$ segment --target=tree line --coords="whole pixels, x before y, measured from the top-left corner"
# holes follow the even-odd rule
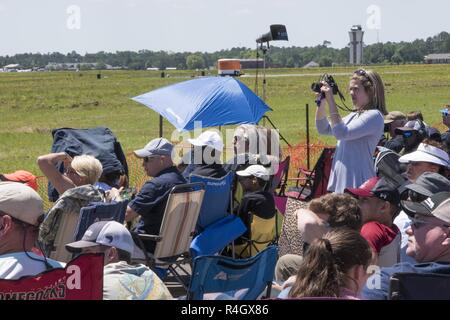
[[[243,47],[237,47],[226,50],[222,50],[211,53],[203,52],[175,52],[141,50],[137,52],[131,51],[118,51],[114,53],[103,52],[80,54],[74,51],[64,54],[57,52],[43,54],[39,53],[26,53],[0,57],[0,67],[10,64],[19,64],[24,68],[42,68],[51,63],[96,63],[96,68],[103,69],[108,65],[115,67],[138,70],[153,68],[164,69],[170,67],[184,70],[203,69],[215,66],[218,59],[223,58],[238,58],[243,59],[256,58],[257,50]],[[418,39],[412,42],[398,42],[376,43],[364,47],[364,64],[387,64],[422,63],[425,55],[433,53],[450,53],[450,33],[442,32],[434,36],[423,39]],[[295,67],[301,67],[311,61],[317,62],[321,66],[344,65],[348,63],[349,47],[339,49],[330,47],[331,43],[325,39],[322,44],[314,47],[271,47],[266,56],[266,61],[269,66],[286,68]]]

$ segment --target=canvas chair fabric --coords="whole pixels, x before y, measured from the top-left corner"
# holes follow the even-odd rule
[[[114,201],[108,203],[102,202],[98,202],[90,203],[87,207],[83,207],[80,211],[80,217],[77,226],[75,230],[75,241],[79,241],[83,236],[86,230],[94,223],[100,221],[116,221],[122,224],[125,219],[126,208],[127,209],[128,200],[118,202]]]
[[[153,254],[143,251],[144,256],[131,258],[145,259],[148,266],[156,266],[167,267],[172,264],[180,257],[189,252],[190,245],[195,231],[195,227],[203,200],[205,191],[203,183],[192,183],[177,185],[170,190],[159,234],[158,235],[138,234],[134,234],[134,239],[142,241],[153,241],[157,243]]]
[[[199,256],[194,260],[192,276],[188,292],[188,299],[197,300],[204,300],[206,296],[212,294],[221,299],[221,294],[232,299],[245,300],[256,300],[264,291],[267,288],[266,294],[269,298],[277,257],[277,248],[274,246],[270,246],[249,259],[235,259],[223,256]]]
[[[244,234],[247,228],[241,218],[240,218],[235,215],[227,215],[226,217],[216,222],[209,226],[193,239],[191,246],[191,257],[194,258],[201,255],[212,255],[218,253],[230,243]]]
[[[297,186],[288,190],[287,195],[291,197],[306,201],[319,197],[327,193],[327,187],[330,176],[334,152],[335,152],[335,148],[324,148],[317,162],[312,171],[307,171],[303,169],[300,169],[296,179],[297,181]],[[305,183],[300,186],[299,182],[304,179],[300,177],[302,173],[305,175]]]
[[[79,155],[85,154],[92,155],[101,162],[105,174],[116,172],[128,176],[128,166],[125,155],[123,151],[120,143],[109,128],[103,127],[96,127],[94,128],[81,129],[69,128],[59,128],[52,131],[53,142],[51,150],[52,153],[65,152],[73,157]],[[48,196],[50,201],[56,201],[60,195],[49,181],[48,186]],[[58,165],[58,169],[62,174],[64,171],[64,167],[62,163]]]
[[[28,276],[13,280],[0,279],[0,300],[103,300],[103,274],[104,254],[84,254],[69,262],[65,268],[59,268],[51,269],[34,276]]]
[[[389,298],[391,300],[450,300],[450,274],[424,273],[394,273],[390,279]]]
[[[276,229],[275,231],[277,215],[267,220],[256,215],[252,215],[252,219],[250,227],[250,238],[242,239],[245,241],[243,244],[235,245],[235,251],[240,258],[245,258],[253,256],[265,248],[270,244],[276,241]]]
[[[69,212],[61,215],[61,220],[56,235],[53,248],[50,252],[49,257],[57,261],[66,262],[70,261],[73,257],[73,253],[70,253],[65,247],[66,244],[80,240],[89,226],[95,222],[113,220],[123,224],[126,208],[128,201],[123,201],[121,202],[107,203],[97,202],[91,203],[86,207],[82,207],[79,213],[73,212]]]
[[[287,185],[289,168],[290,163],[290,159],[289,155],[286,159],[279,163],[277,173],[272,177],[271,182],[271,190],[273,193],[276,208],[283,216],[286,209],[287,197],[285,193]],[[278,192],[275,190],[279,188]]]
[[[190,245],[195,234],[195,228],[203,201],[205,191],[203,183],[188,183],[174,186],[169,193],[167,202],[159,234],[155,235],[142,234],[132,233],[133,238],[139,245],[132,256],[132,260],[136,262],[142,262],[153,269],[161,279],[165,278],[169,272],[174,275],[177,280],[183,287],[187,288],[187,284],[178,270],[181,270],[184,274],[189,275],[188,271],[183,268],[182,264],[187,263],[191,261],[189,254]],[[141,250],[144,246],[144,241],[151,241],[156,242],[155,251],[151,253]]]
[[[231,196],[231,189],[234,176],[234,172],[229,172],[228,174],[220,178],[213,178],[194,175],[193,174],[189,176],[190,183],[203,183],[205,186],[205,191],[204,200],[199,215],[196,229],[198,234],[208,226],[230,214],[231,210],[230,209],[232,205]]]

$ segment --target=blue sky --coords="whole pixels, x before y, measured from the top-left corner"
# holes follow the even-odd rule
[[[286,24],[290,42],[273,42],[278,46],[314,46],[326,40],[331,41],[333,47],[341,48],[348,44],[348,31],[353,24],[361,24],[365,32],[364,40],[366,44],[382,41],[411,41],[417,38],[425,38],[443,31],[450,32],[450,0],[408,0],[349,0],[345,1],[329,0],[316,1],[290,0],[95,0],[0,0],[0,55],[28,52],[39,52],[44,53],[56,51],[66,53],[75,50],[80,53],[104,51],[131,50],[137,51],[141,49],[175,51],[213,51],[235,47],[255,47],[255,38],[268,31],[271,24]]]

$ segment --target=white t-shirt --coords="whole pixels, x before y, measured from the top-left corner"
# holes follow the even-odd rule
[[[30,276],[36,275],[42,272],[47,270],[44,262],[44,258],[35,254],[31,252],[14,252],[16,253],[11,253],[0,255],[0,279],[18,279],[24,276]],[[51,259],[47,259],[48,263],[54,268],[63,268],[64,264],[57,261]],[[29,258],[32,257],[33,259]]]

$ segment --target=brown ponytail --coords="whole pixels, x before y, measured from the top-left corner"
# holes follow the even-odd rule
[[[295,283],[291,289],[289,295],[291,297],[339,297],[341,291],[346,285],[348,278],[346,274],[354,266],[361,265],[366,268],[370,263],[372,256],[371,250],[367,242],[357,231],[345,229],[328,232],[323,238],[313,241],[305,254],[304,259],[297,274],[297,278]]]

